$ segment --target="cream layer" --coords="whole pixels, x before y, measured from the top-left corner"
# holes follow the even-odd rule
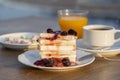
[[[74,51],[68,50],[70,51],[66,50],[62,51],[64,50],[62,50],[58,50],[60,51],[40,51],[41,56],[43,54],[76,54],[76,50]]]
[[[60,46],[48,45],[47,46],[41,45],[40,48],[41,51],[54,51],[67,50],[76,50],[76,46]]]
[[[40,41],[40,45],[64,45],[68,46],[72,45],[76,45],[76,40],[59,40],[61,39],[51,40],[41,39]]]

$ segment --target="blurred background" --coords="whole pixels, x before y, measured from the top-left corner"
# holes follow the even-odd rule
[[[36,16],[39,17],[52,19],[56,21],[57,17],[57,10],[62,9],[80,9],[89,10],[89,12],[90,12],[88,16],[89,18],[89,23],[87,24],[104,24],[113,26],[117,28],[120,28],[120,0],[0,0],[0,21],[15,19],[20,18],[32,16]]]

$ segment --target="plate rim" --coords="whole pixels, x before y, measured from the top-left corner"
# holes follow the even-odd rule
[[[40,69],[51,70],[62,70],[73,69],[81,67],[86,66],[94,62],[95,58],[95,56],[92,56],[91,58],[92,60],[87,63],[80,65],[73,66],[67,67],[53,67],[55,68],[51,67],[47,67],[41,66],[37,66],[33,64],[29,65],[31,64],[27,64],[22,61],[21,62],[21,58],[24,54],[28,54],[26,53],[33,51],[38,51],[36,50],[31,50],[27,51],[22,53],[23,54],[18,55],[18,61],[23,64],[28,66]],[[91,54],[91,53],[83,51],[84,52],[87,54]],[[79,51],[81,51],[80,49]]]

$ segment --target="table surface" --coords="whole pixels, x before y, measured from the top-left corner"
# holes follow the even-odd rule
[[[84,67],[78,68],[73,70],[63,71],[47,71],[30,67],[27,66],[22,64],[17,60],[18,56],[19,55],[25,51],[15,50],[13,50],[5,48],[1,46],[0,47],[0,80],[120,80],[120,62],[114,62],[105,60],[102,58],[96,58],[96,60],[91,64]],[[31,17],[27,18],[19,19],[5,21],[1,21],[0,24],[0,34],[3,34],[13,32],[27,32],[25,31],[34,32],[40,32],[44,30],[48,27],[55,28],[55,29],[59,29],[57,22],[53,20],[47,19],[43,19],[35,17]],[[120,57],[120,56],[114,56],[116,57]]]

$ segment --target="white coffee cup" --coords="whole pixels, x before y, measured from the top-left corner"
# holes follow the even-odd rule
[[[88,25],[84,27],[83,28],[83,40],[85,44],[88,48],[95,49],[103,49],[110,48],[115,42],[120,41],[120,38],[116,39],[115,38],[115,34],[118,32],[120,32],[120,30],[117,30],[113,27],[105,25]]]

